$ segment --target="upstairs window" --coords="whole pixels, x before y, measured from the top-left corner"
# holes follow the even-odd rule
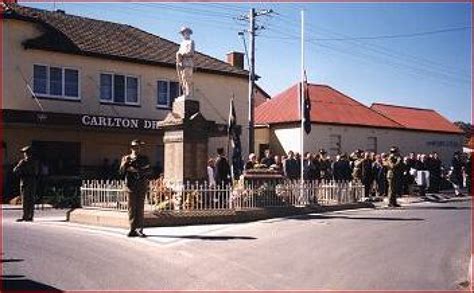
[[[139,105],[139,81],[137,77],[118,74],[106,73],[102,73],[100,76],[100,100],[103,102],[131,105]]]
[[[157,106],[161,108],[169,108],[171,107],[174,100],[179,96],[180,92],[179,88],[179,84],[178,82],[163,80],[158,80],[157,83]]]
[[[34,65],[33,70],[33,91],[37,96],[64,99],[79,99],[79,71],[76,69],[42,65]]]

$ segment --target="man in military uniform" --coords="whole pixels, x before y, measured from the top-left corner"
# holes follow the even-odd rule
[[[131,143],[131,153],[122,157],[120,168],[120,172],[125,176],[126,185],[128,196],[128,211],[130,226],[130,231],[127,236],[130,237],[147,237],[143,232],[144,224],[144,202],[146,194],[148,190],[148,178],[151,173],[150,163],[147,157],[141,154],[141,147],[145,143],[139,140],[133,140]]]
[[[351,156],[351,157],[353,161],[353,169],[352,176],[353,180],[358,180],[356,181],[362,182],[363,177],[362,168],[363,159],[362,156],[363,151],[359,149],[357,149]]]
[[[397,202],[397,196],[400,192],[402,185],[402,181],[403,163],[397,147],[392,147],[390,150],[390,154],[388,158],[385,162],[385,166],[387,167],[388,193],[389,201],[388,207],[401,207]]]
[[[22,221],[26,221],[30,222],[33,221],[35,200],[37,188],[37,180],[39,173],[39,165],[38,161],[33,158],[30,146],[26,146],[21,149],[21,151],[23,154],[24,158],[18,162],[18,164],[13,168],[13,173],[20,177],[20,191],[22,199],[23,211],[23,217],[17,220],[18,222]]]

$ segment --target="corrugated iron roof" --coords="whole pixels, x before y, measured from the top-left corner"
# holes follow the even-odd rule
[[[437,112],[431,109],[426,109],[384,104],[378,103],[372,104],[371,109],[393,120],[409,129],[431,131],[435,132],[456,133],[462,134],[463,131]]]
[[[311,102],[311,121],[315,123],[337,124],[389,128],[404,128],[400,124],[374,111],[368,107],[329,86],[325,85],[308,84],[309,95]],[[296,84],[256,108],[255,119],[255,124],[272,124],[300,122],[299,103],[299,84]]]

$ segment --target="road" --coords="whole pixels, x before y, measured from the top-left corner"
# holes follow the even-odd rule
[[[137,289],[367,289],[433,290],[438,289],[456,289],[458,284],[467,280],[470,255],[470,201],[408,204],[398,209],[363,209],[276,219],[242,224],[155,228],[147,229],[148,239],[125,238],[126,230],[94,227],[65,222],[65,211],[48,210],[38,212],[34,223],[18,223],[14,221],[21,212],[17,210],[3,210],[3,252],[2,259],[4,284],[9,288],[28,287],[64,290]]]

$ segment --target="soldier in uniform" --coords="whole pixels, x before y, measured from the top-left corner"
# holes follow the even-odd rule
[[[30,222],[33,221],[35,200],[37,188],[37,181],[39,173],[39,162],[32,157],[31,148],[30,146],[26,146],[21,149],[21,151],[23,154],[24,158],[18,162],[18,164],[13,168],[13,173],[20,177],[20,191],[22,199],[23,211],[23,217],[17,220],[18,222],[22,221],[26,221]]]
[[[362,182],[363,177],[362,168],[363,159],[362,156],[363,151],[359,149],[358,149],[351,155],[353,162],[353,167],[352,178],[357,181]]]
[[[397,147],[392,147],[390,150],[390,154],[385,163],[386,168],[387,166],[387,175],[388,185],[389,207],[401,207],[397,202],[397,196],[400,192],[402,185],[402,181],[403,163]]]
[[[146,194],[148,190],[148,179],[151,173],[151,167],[148,158],[140,153],[143,142],[139,140],[133,140],[131,143],[131,153],[122,157],[120,167],[120,171],[125,177],[126,185],[128,196],[128,211],[130,226],[130,230],[127,236],[130,237],[147,237],[143,232],[144,222],[144,202]]]

